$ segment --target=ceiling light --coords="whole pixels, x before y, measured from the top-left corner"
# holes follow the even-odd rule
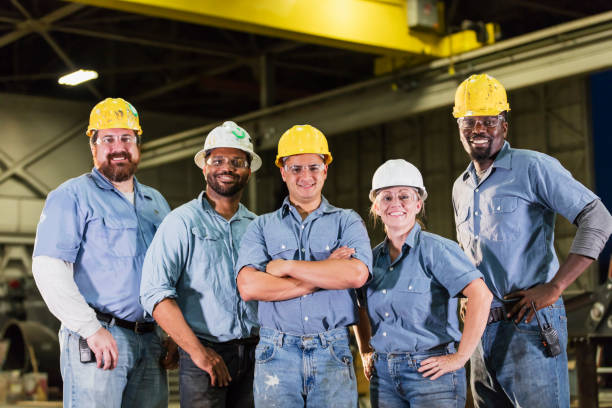
[[[98,74],[96,71],[79,69],[79,70],[63,76],[58,79],[58,83],[64,85],[74,86],[90,80],[98,78]]]

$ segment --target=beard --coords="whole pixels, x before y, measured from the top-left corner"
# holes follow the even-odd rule
[[[226,197],[230,197],[234,196],[239,193],[243,190],[248,181],[248,173],[242,176],[230,171],[224,171],[216,173],[211,172],[206,175],[206,182],[209,187],[215,192],[220,195]],[[229,184],[218,181],[216,177],[231,175],[235,180],[233,184]]]
[[[126,151],[123,152],[117,152],[108,154],[105,161],[99,165],[99,171],[112,182],[122,182],[127,180],[135,174],[139,161],[134,161],[130,153]],[[115,157],[126,157],[127,162],[123,163],[115,163],[111,160]]]
[[[490,159],[492,155],[493,142],[492,138],[482,134],[474,134],[467,138],[467,142],[470,148],[469,151],[470,157],[474,160],[478,162]],[[485,148],[477,147],[479,146],[473,144],[472,141],[474,137],[484,138],[488,139],[488,146]]]

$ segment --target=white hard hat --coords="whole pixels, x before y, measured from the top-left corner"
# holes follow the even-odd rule
[[[372,179],[372,188],[369,195],[371,201],[375,201],[376,192],[381,189],[390,187],[401,186],[407,186],[419,189],[422,200],[425,201],[427,197],[427,192],[424,186],[422,176],[419,170],[412,164],[402,159],[394,159],[387,161],[380,166],[375,172]]]
[[[251,171],[255,172],[261,167],[262,161],[260,157],[253,151],[253,146],[250,135],[242,128],[232,121],[226,121],[220,126],[216,127],[208,133],[203,148],[195,155],[194,160],[198,167],[204,168],[206,152],[213,149],[222,147],[239,149],[247,153],[251,158]]]

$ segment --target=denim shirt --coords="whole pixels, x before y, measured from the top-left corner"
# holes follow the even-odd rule
[[[138,300],[143,260],[147,249],[158,227],[170,209],[166,201],[156,189],[140,184],[134,177],[134,205],[109,181],[95,167],[91,173],[66,181],[48,195],[38,226],[33,256],[48,256],[60,259],[74,264],[74,279],[79,290],[89,304],[97,310],[130,321],[145,321],[145,313]]]
[[[353,257],[363,262],[371,272],[372,254],[368,235],[362,220],[356,212],[331,206],[323,196],[320,206],[303,220],[295,207],[286,199],[279,210],[258,217],[249,227],[244,236],[236,269],[238,273],[243,266],[250,266],[264,272],[268,262],[275,259],[316,261],[325,260],[338,247],[345,246],[356,249]],[[320,333],[333,329],[353,325],[359,320],[355,302],[355,290],[319,290],[311,294],[289,300],[272,302],[260,301],[258,315],[261,326],[296,335]]]
[[[493,307],[502,304],[500,300],[508,293],[550,281],[558,271],[559,264],[554,247],[554,229],[556,212],[572,222],[586,205],[598,197],[575,179],[556,159],[539,152],[512,148],[506,141],[495,161],[488,177],[478,183],[473,162],[455,182],[452,193],[458,241],[467,255],[483,274],[487,285],[494,295]]]
[[[387,239],[374,248],[373,277],[370,283],[360,291],[360,304],[364,305],[364,292],[372,331],[371,344],[375,351],[384,353],[399,352],[422,352],[440,345],[460,341],[461,337],[457,312],[458,308],[458,296],[469,283],[476,279],[482,278],[482,274],[474,267],[456,243],[434,234],[422,231],[419,224],[415,224],[405,241],[399,256],[392,263],[389,254],[389,244]]]
[[[238,210],[229,221],[223,217],[213,209],[202,192],[197,198],[175,209],[166,217],[149,248],[144,262],[141,289],[141,301],[147,313],[152,313],[156,304],[166,298],[175,299],[187,322],[197,336],[213,342],[222,342],[258,335],[257,302],[244,302],[239,295],[236,284],[235,266],[242,237],[255,215],[240,203]]]

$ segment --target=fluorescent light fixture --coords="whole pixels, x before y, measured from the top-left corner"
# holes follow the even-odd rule
[[[58,83],[64,85],[75,86],[84,82],[94,79],[98,78],[98,74],[96,71],[79,69],[79,70],[63,76],[58,79]]]

